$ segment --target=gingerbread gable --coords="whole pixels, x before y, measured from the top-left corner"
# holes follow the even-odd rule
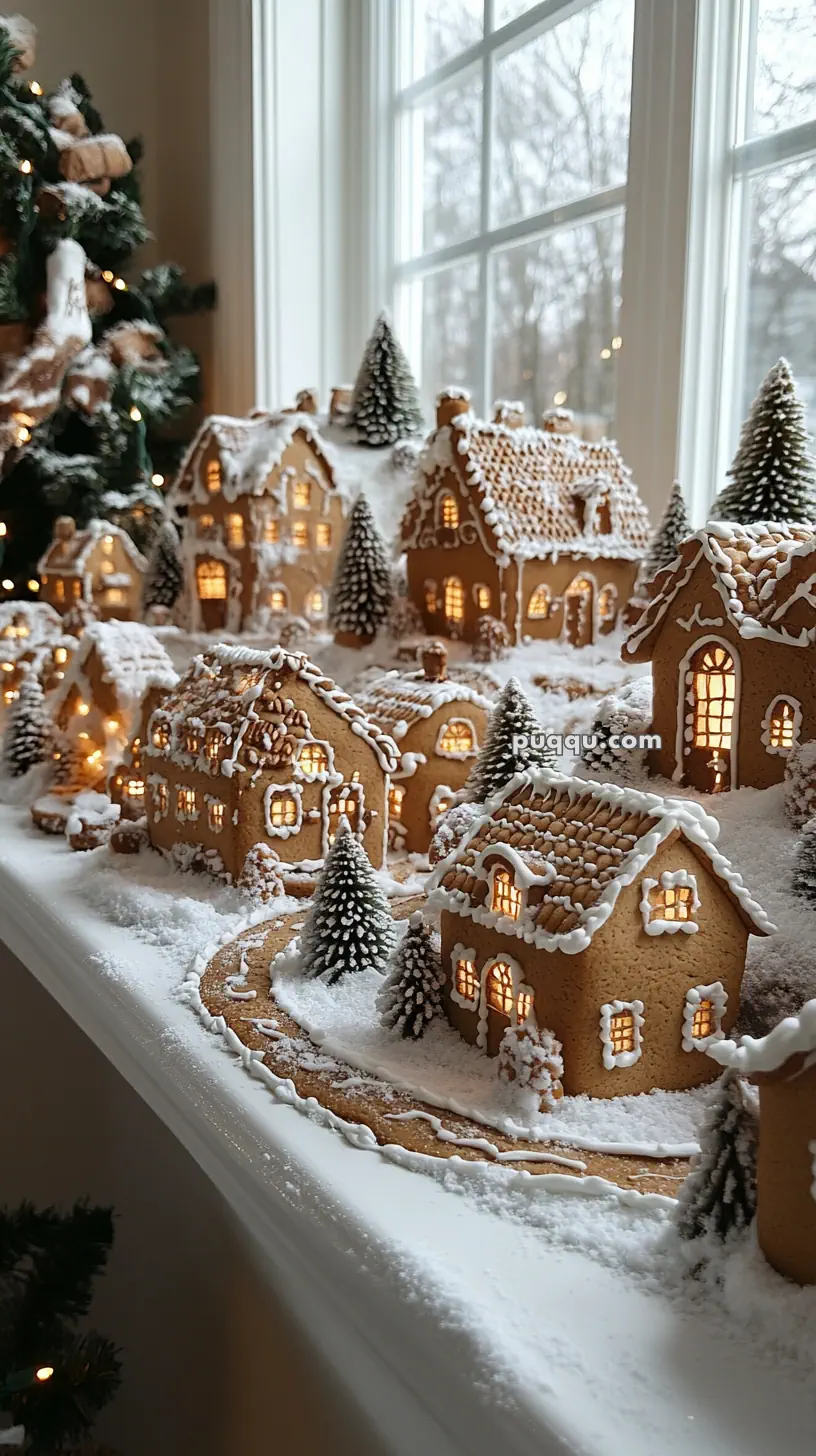
[[[360,705],[369,716],[398,742],[417,724],[428,719],[441,708],[451,706],[461,707],[475,706],[489,715],[494,705],[491,701],[466,683],[447,677],[431,681],[421,669],[407,674],[393,670],[369,683],[359,699]]]
[[[59,639],[64,631],[62,619],[53,607],[46,603],[19,600],[0,603],[0,654],[4,659],[13,660],[25,653],[30,653]]]
[[[40,561],[38,569],[41,575],[84,576],[92,550],[108,536],[120,542],[129,559],[141,574],[147,570],[147,561],[124,530],[110,522],[95,518],[83,529],[74,531],[71,536],[53,541]],[[106,585],[120,585],[114,575],[106,581]],[[128,576],[127,585],[132,580]]]
[[[314,481],[346,498],[357,477],[341,467],[335,454],[318,433],[313,416],[306,414],[262,414],[246,418],[214,415],[205,420],[183,458],[169,498],[171,506],[176,508],[194,503],[206,506],[210,498],[203,468],[205,460],[215,458],[220,462],[220,489],[226,502],[232,503],[244,496],[261,496],[268,492],[270,476],[284,464],[286,452],[296,439],[305,442],[317,457],[325,472],[325,479],[315,472]]]
[[[757,1038],[747,1035],[737,1040],[723,1040],[708,1048],[708,1052],[721,1066],[735,1070],[742,1076],[764,1078],[791,1071],[805,1071],[816,1065],[816,998],[805,1003],[798,1015],[784,1018],[764,1037]]]
[[[118,709],[132,721],[150,689],[170,690],[178,682],[178,676],[164,647],[146,626],[135,622],[113,621],[91,623],[84,631],[64,679],[55,693],[53,704],[55,718],[59,724],[75,698],[92,707],[103,683],[105,702],[99,705],[106,714]]]

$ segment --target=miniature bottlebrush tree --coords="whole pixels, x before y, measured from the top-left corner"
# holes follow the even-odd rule
[[[501,660],[507,657],[511,643],[511,635],[505,624],[489,614],[483,614],[478,619],[471,654],[474,661],[485,663]]]
[[[329,985],[336,984],[345,974],[369,970],[382,972],[396,939],[390,908],[363,847],[352,833],[347,819],[342,816],[334,843],[328,853],[301,936],[301,959],[304,975],[311,977],[324,977]]]
[[[556,767],[557,754],[546,742],[546,735],[517,679],[510,678],[504,688],[491,715],[484,744],[465,786],[468,797],[482,803],[499,791],[518,773],[539,768]]]
[[[792,881],[793,892],[816,907],[816,817],[806,823],[798,846]]]
[[[679,482],[675,481],[662,519],[651,541],[642,571],[643,581],[649,580],[666,567],[677,557],[680,545],[691,533],[692,529],[682,491]]]
[[[765,378],[743,426],[739,446],[729,471],[729,482],[715,502],[710,514],[713,519],[737,522],[744,525],[756,522],[806,522],[816,517],[816,480],[803,409],[788,362],[781,357]]]
[[[751,1225],[756,1209],[757,1118],[754,1109],[748,1105],[740,1078],[728,1070],[715,1086],[700,1133],[700,1151],[678,1195],[677,1226],[682,1240],[695,1240],[710,1236],[721,1240]]]
[[[356,428],[359,442],[375,447],[394,443],[404,437],[418,434],[422,428],[422,417],[416,385],[406,356],[394,332],[387,312],[382,312],[378,317],[366,347],[355,385],[347,423]]]
[[[21,681],[18,697],[9,710],[3,741],[3,768],[10,777],[19,777],[48,757],[51,747],[51,722],[46,708],[43,690],[37,674],[32,669]]]
[[[420,1038],[433,1018],[441,1009],[441,990],[443,979],[438,939],[424,920],[420,911],[411,916],[403,939],[395,953],[390,971],[378,994],[377,1004],[383,1026],[400,1034],[405,1038]]]
[[[633,681],[601,701],[581,755],[581,760],[587,769],[601,781],[626,782],[636,779],[644,766],[645,750],[622,745],[621,740],[626,734],[635,739],[648,730],[652,719],[652,676],[644,676]]]
[[[179,536],[176,526],[170,521],[166,521],[157,534],[150,556],[143,591],[143,607],[146,612],[152,607],[172,607],[181,593],[183,582],[183,571],[179,554]]]
[[[392,576],[386,546],[376,527],[368,500],[361,494],[352,510],[347,531],[337,561],[329,602],[329,621],[338,642],[351,646],[361,646],[372,640],[387,618],[393,598]]]

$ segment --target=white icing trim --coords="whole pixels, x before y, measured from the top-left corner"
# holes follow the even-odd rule
[[[509,1026],[518,1026],[517,1007],[518,996],[521,989],[530,990],[522,981],[522,968],[509,954],[501,953],[489,957],[481,968],[480,975],[479,1015],[477,1030],[477,1045],[484,1050],[487,1045],[487,1038],[490,1012],[505,1019]],[[487,981],[490,972],[497,964],[506,965],[511,972],[512,990],[512,1003],[510,1016],[489,1005],[486,991]]]
[[[724,626],[724,621],[721,616],[713,617],[703,617],[700,615],[701,611],[701,605],[698,600],[694,606],[693,612],[686,618],[676,617],[677,625],[690,632],[693,626],[699,626],[704,628],[714,626]]]
[[[642,881],[642,896],[640,904],[644,929],[648,935],[653,936],[680,931],[687,933],[697,933],[699,926],[694,917],[701,905],[698,893],[696,876],[683,869],[672,872],[663,872],[658,880],[646,877]],[[650,890],[657,888],[668,889],[678,887],[686,887],[692,890],[692,901],[691,905],[692,917],[688,920],[679,920],[671,921],[655,916],[654,909],[649,900]]]
[[[267,786],[264,792],[263,806],[265,829],[268,836],[275,838],[287,838],[297,835],[302,827],[303,817],[303,809],[300,785],[293,783],[272,783]],[[276,825],[272,823],[270,810],[272,798],[288,796],[294,800],[296,807],[296,821],[294,825]]]
[[[802,721],[802,709],[800,701],[787,692],[774,697],[768,706],[761,725],[761,741],[768,754],[787,757],[792,748],[796,746],[799,740]],[[771,724],[775,708],[782,703],[788,703],[793,709],[793,740],[790,749],[779,746],[772,746],[770,742]]]
[[[603,1046],[603,1062],[607,1070],[630,1067],[642,1056],[642,1028],[644,1024],[644,1006],[641,1000],[626,1002],[617,999],[612,1002],[604,1004],[600,1009],[600,1036]],[[629,1011],[633,1014],[634,1030],[634,1047],[633,1051],[614,1053],[611,1036],[611,1020],[613,1016],[625,1011]]]
[[[452,1000],[464,1009],[475,1012],[479,1009],[481,997],[481,985],[477,963],[477,953],[473,947],[467,947],[460,942],[456,942],[450,954],[451,968],[451,978],[450,987]],[[460,960],[468,960],[473,964],[477,982],[477,986],[474,996],[469,999],[463,996],[459,991],[456,984],[456,975],[457,965]]]
[[[475,725],[471,719],[462,715],[457,715],[441,725],[436,739],[435,751],[438,756],[452,760],[463,761],[474,758],[478,756],[478,737]],[[469,727],[472,737],[472,749],[465,751],[454,751],[444,750],[441,745],[445,734],[452,725],[462,723]]]
[[[740,654],[735,644],[726,638],[715,634],[696,639],[689,647],[678,668],[678,693],[675,748],[675,767],[672,773],[672,781],[681,782],[685,771],[684,759],[692,750],[694,707],[693,684],[688,682],[691,660],[700,651],[710,644],[718,645],[728,652],[734,664],[735,690],[731,740],[729,752],[730,789],[739,787],[737,770],[742,683],[742,672]],[[711,750],[712,758],[720,750]]]
[[[442,813],[447,812],[446,808],[440,809],[440,804],[446,805],[449,809],[455,801],[455,791],[445,784],[440,784],[435,787],[429,803],[429,821],[431,828],[435,829]]]
[[[683,1022],[682,1043],[683,1050],[687,1052],[695,1050],[704,1051],[715,1042],[724,1039],[725,1034],[721,1026],[727,1003],[727,994],[721,982],[718,981],[707,985],[701,985],[691,988],[686,994]],[[700,1038],[692,1035],[694,1016],[696,1011],[703,1000],[711,1001],[715,1029],[709,1036]]]

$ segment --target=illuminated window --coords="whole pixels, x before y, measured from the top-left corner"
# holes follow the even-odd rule
[[[445,494],[442,498],[441,504],[440,517],[442,526],[451,529],[456,529],[459,524],[459,510],[458,505],[454,497],[449,494]]]
[[[454,756],[470,754],[474,749],[474,733],[471,724],[463,720],[451,720],[446,726],[439,740],[438,751],[442,754]]]
[[[221,465],[219,460],[216,459],[208,461],[206,469],[206,480],[208,493],[215,494],[221,491]]]
[[[328,754],[323,744],[313,743],[307,743],[301,748],[298,759],[299,764],[304,773],[309,774],[325,773],[328,769]]]
[[[231,513],[226,516],[226,532],[227,542],[230,547],[239,549],[244,547],[245,544],[243,516],[239,513]]]
[[[489,586],[482,584],[477,584],[474,589],[475,600],[478,609],[484,612],[489,611],[491,604],[491,592]]]
[[[316,543],[318,548],[330,548],[332,539],[332,532],[331,525],[326,522],[319,522],[316,527]]]
[[[492,910],[500,914],[505,915],[515,920],[519,918],[521,912],[522,898],[521,892],[516,886],[509,871],[501,870],[496,870],[493,880],[492,899]]]
[[[436,590],[436,582],[432,581],[426,581],[424,595],[426,612],[430,614],[435,614],[438,609]]]
[[[214,518],[212,514],[204,513],[199,516],[198,521],[200,532],[205,533],[212,529],[214,522]]]
[[[393,785],[389,792],[389,809],[390,817],[395,821],[400,821],[402,817],[402,808],[406,790],[402,785]]]
[[[311,504],[311,486],[309,482],[298,481],[294,483],[293,492],[293,507],[297,509],[308,509]]]
[[[796,733],[796,710],[793,704],[787,700],[779,698],[773,706],[768,727],[768,747],[783,752],[787,752],[793,747]]]
[[[101,571],[103,575],[109,575],[114,573],[115,569],[115,564],[112,560],[104,559],[101,563]]]
[[[307,594],[305,608],[307,615],[311,617],[319,617],[323,615],[325,610],[325,593],[321,588],[315,587]]]
[[[516,999],[517,1022],[522,1025],[531,1017],[534,1000],[533,992],[524,986],[519,992]]]
[[[224,826],[225,814],[225,806],[223,802],[211,798],[208,802],[208,820],[210,829],[216,832],[220,831]]]
[[[736,693],[736,677],[733,659],[728,651],[720,645],[711,645],[698,655],[700,663],[693,669],[693,696],[694,700],[693,739],[695,747],[714,749],[730,749]]]
[[[455,988],[459,995],[465,1000],[476,1003],[479,995],[479,979],[473,959],[461,958],[456,962],[455,977]]]
[[[166,782],[162,780],[151,784],[154,805],[159,815],[163,817],[167,814],[168,806],[168,790]]]
[[[692,885],[662,886],[653,887],[649,892],[649,905],[653,919],[671,922],[683,922],[692,920],[694,892]]]
[[[711,1036],[716,1029],[714,1004],[709,1000],[703,999],[699,1003],[693,1013],[691,1028],[691,1034],[694,1039],[703,1039]]]
[[[113,553],[114,545],[114,539],[112,535],[106,535],[103,539],[102,543],[103,551],[106,555],[110,555]]]
[[[56,647],[54,654],[55,664],[62,665],[66,663],[68,654],[66,648],[62,647]]]
[[[197,799],[195,791],[191,788],[179,788],[177,792],[177,817],[182,818],[197,817]]]
[[[308,524],[304,521],[297,520],[293,523],[292,530],[292,542],[294,546],[301,549],[308,546]]]
[[[82,585],[79,578],[74,578],[72,582],[72,594],[74,599],[76,600],[80,599],[82,592]]]
[[[225,600],[227,593],[227,585],[226,570],[223,562],[212,560],[206,560],[197,562],[196,569],[196,578],[199,600]]]
[[[264,542],[268,544],[275,544],[279,542],[280,536],[280,524],[278,519],[270,517],[264,522],[263,535]]]
[[[615,588],[611,585],[606,585],[601,590],[598,597],[598,612],[601,623],[607,623],[615,619],[617,608],[617,594]]]
[[[127,595],[124,589],[119,587],[107,587],[103,594],[104,602],[108,605],[124,605],[127,601]],[[75,590],[75,596],[79,596],[79,592]],[[76,587],[80,586],[78,582],[74,586]]]
[[[335,838],[337,825],[341,816],[345,815],[349,822],[351,829],[356,832],[358,826],[359,804],[359,789],[352,789],[347,785],[343,785],[331,791],[329,802],[329,842],[333,843]]]
[[[196,755],[200,752],[201,741],[200,736],[197,730],[191,728],[186,732],[185,739],[185,746],[186,752],[192,755]]]
[[[57,601],[65,601],[65,581],[61,578],[57,578],[55,582],[55,596]]]
[[[205,754],[208,760],[212,763],[218,762],[220,751],[224,741],[223,734],[218,730],[209,730],[206,735],[205,748]]]
[[[549,617],[551,609],[551,594],[549,588],[545,585],[539,585],[532,594],[529,601],[527,614],[529,618],[538,619],[545,619]]]
[[[636,1050],[637,1044],[635,1021],[633,1010],[628,1009],[611,1014],[609,1021],[609,1043],[614,1056],[632,1053]]]
[[[161,750],[167,749],[170,741],[170,729],[169,724],[165,721],[160,721],[154,724],[152,731],[152,742],[154,747]]]
[[[512,971],[510,965],[505,962],[499,961],[490,968],[486,980],[486,997],[488,1006],[503,1015],[511,1017],[515,999],[514,995]]]
[[[144,797],[145,789],[144,781],[138,778],[131,778],[125,782],[125,791],[128,797],[133,800],[139,800]]]
[[[284,588],[278,587],[270,590],[268,594],[267,604],[271,612],[282,613],[286,611],[287,607],[287,595]]]
[[[270,796],[269,801],[269,816],[270,822],[275,828],[292,827],[298,823],[298,806],[293,796],[283,793],[277,793]]]
[[[463,585],[460,579],[452,577],[445,580],[444,585],[444,607],[447,618],[454,623],[464,620],[465,608],[465,594]]]

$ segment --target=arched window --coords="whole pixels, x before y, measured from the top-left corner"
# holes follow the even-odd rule
[[[478,609],[483,612],[487,612],[490,610],[492,597],[490,587],[484,584],[479,583],[474,586],[474,598]]]
[[[297,509],[309,509],[311,502],[311,486],[309,482],[302,481],[298,481],[294,483],[293,494],[293,506]]]
[[[318,618],[324,615],[326,603],[324,590],[319,587],[315,587],[308,592],[306,597],[305,606],[306,613],[309,617]]]
[[[617,608],[617,593],[614,585],[608,584],[601,588],[598,598],[598,613],[601,624],[607,624],[615,619]]]
[[[287,593],[285,588],[281,587],[274,587],[269,590],[267,600],[267,604],[270,611],[274,613],[284,613],[287,609]]]
[[[301,749],[298,758],[298,762],[301,769],[305,774],[314,775],[327,772],[328,766],[328,755],[324,746],[318,743],[306,742]]]
[[[389,811],[391,819],[398,822],[402,819],[402,808],[406,790],[404,786],[400,785],[392,785],[389,792]]]
[[[202,560],[196,564],[196,578],[199,600],[222,600],[226,598],[227,592],[226,568],[222,562],[214,560]]]
[[[509,964],[503,961],[497,961],[488,971],[485,985],[487,1003],[489,1007],[508,1018],[512,1016],[515,1001],[512,970]]]
[[[474,961],[470,957],[461,957],[456,961],[454,985],[457,992],[462,999],[473,1003],[477,1002],[479,994],[479,980]]]
[[[762,740],[768,752],[785,755],[792,749],[798,737],[801,720],[801,710],[798,703],[794,700],[779,696],[771,702],[763,724]]]
[[[243,548],[245,544],[243,516],[237,512],[226,515],[226,530],[227,542],[230,547],[238,549]]]
[[[496,913],[507,916],[515,920],[519,918],[521,912],[522,894],[515,884],[511,874],[508,870],[498,869],[494,872],[491,907]]]
[[[452,577],[446,579],[444,583],[444,604],[445,614],[450,621],[459,622],[464,619],[465,603],[465,594],[463,585],[460,579]]]
[[[549,617],[551,610],[551,593],[549,587],[542,584],[535,588],[529,600],[527,614],[529,618],[538,619],[545,619]]]
[[[453,495],[446,493],[441,497],[440,510],[440,521],[442,526],[454,530],[459,527],[459,510],[457,502]]]
[[[695,747],[710,749],[730,749],[731,745],[736,692],[736,675],[733,657],[724,646],[712,643],[699,653],[693,669],[693,696],[694,700],[693,741]]]
[[[466,720],[453,719],[448,722],[441,731],[438,744],[438,753],[453,757],[462,757],[471,755],[475,748],[475,737],[472,725]]]

